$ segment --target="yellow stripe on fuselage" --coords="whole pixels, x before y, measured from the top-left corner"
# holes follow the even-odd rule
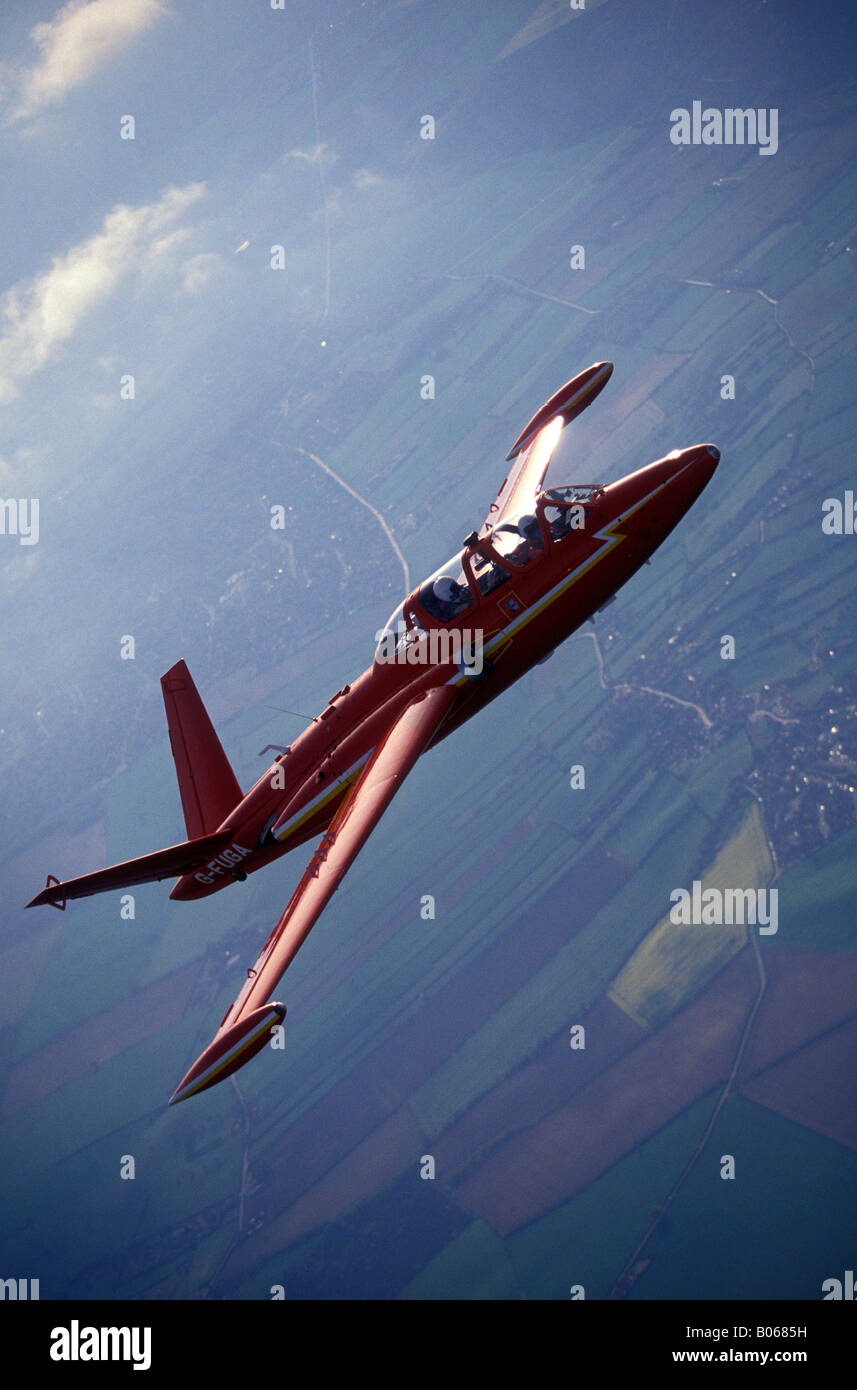
[[[276,837],[279,843],[312,819],[334,799],[351,786],[373,750],[371,750],[361,757],[343,777],[296,814]]]
[[[590,571],[628,536],[623,533],[616,533],[615,528],[625,524],[631,516],[666,484],[661,484],[598,532],[595,539],[609,541],[562,580],[540,600],[502,628],[483,646],[483,655],[489,655],[493,647],[503,638],[510,639],[544,611]],[[466,674],[457,674],[447,683],[460,687],[474,679]]]

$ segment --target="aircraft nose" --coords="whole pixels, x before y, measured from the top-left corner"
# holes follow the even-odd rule
[[[694,446],[688,451],[686,456],[691,464],[688,477],[697,492],[701,491],[707,484],[713,476],[718,466],[721,456],[720,450],[713,444],[707,443]]]

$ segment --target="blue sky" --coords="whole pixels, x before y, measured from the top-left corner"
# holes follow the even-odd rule
[[[633,122],[663,136],[665,166],[669,109],[699,93],[783,107],[781,139],[786,139],[796,53],[801,91],[836,73],[829,31],[796,6],[792,31],[782,21],[788,6],[746,8],[747,33],[737,36],[697,6],[662,9],[636,33],[622,4],[589,5],[585,15],[524,0],[474,6],[466,21],[444,0],[356,0],[352,3],[168,3],[164,0],[75,0],[64,7],[5,4],[0,17],[0,138],[6,205],[0,260],[0,497],[40,498],[40,543],[0,548],[6,626],[4,732],[31,762],[41,751],[43,699],[61,682],[79,704],[52,737],[74,738],[96,683],[116,679],[117,636],[149,627],[139,657],[152,681],[182,653],[203,645],[195,625],[228,594],[237,559],[261,534],[265,497],[303,484],[271,440],[283,424],[303,446],[309,407],[354,425],[374,402],[359,397],[360,373],[398,368],[403,394],[467,322],[456,286],[450,292],[451,315],[426,332],[418,317],[431,277],[448,270],[475,273],[503,266],[517,231],[557,187],[572,187],[577,153]],[[382,544],[376,574],[364,553],[377,541],[373,522],[357,508],[342,550],[367,598],[379,593],[379,623],[396,600],[397,562]],[[502,452],[489,449],[467,488],[474,525],[502,477]],[[461,525],[443,517],[432,553],[413,563],[432,570],[450,551]],[[474,426],[463,397],[437,439],[439,454]],[[326,543],[324,500],[306,490],[301,527]],[[377,434],[353,465],[365,480],[392,446]],[[530,21],[554,13],[564,24],[526,44]],[[422,112],[436,112],[440,139],[429,144],[416,135]],[[120,399],[120,380],[134,375],[135,400]],[[271,246],[284,246],[284,269],[270,270]],[[122,118],[134,117],[135,139],[121,139]],[[664,42],[676,45],[670,64],[659,61]],[[558,365],[566,377],[587,363]],[[147,728],[160,718],[154,698]]]
[[[853,120],[854,15],[833,3],[592,0],[576,15],[564,0],[292,0],[276,11],[266,0],[11,0],[0,8],[0,137],[5,215],[0,243],[0,497],[40,499],[39,544],[1,537],[0,837],[19,877],[7,882],[5,930],[16,944],[56,928],[22,909],[44,873],[94,869],[96,849],[42,852],[41,843],[106,819],[108,861],[142,853],[183,835],[158,686],[159,674],[186,657],[244,786],[260,771],[264,743],[287,743],[307,715],[371,659],[373,633],[401,598],[402,566],[372,515],[298,451],[317,450],[388,518],[416,580],[442,562],[482,518],[505,473],[504,454],[528,417],[563,381],[601,357],[617,362],[609,391],[570,433],[560,482],[589,480],[592,447],[602,476],[616,477],[673,448],[711,437],[725,452],[717,484],[616,607],[616,682],[645,656],[640,633],[681,630],[686,566],[698,538],[706,556],[691,597],[712,604],[711,633],[743,623],[746,643],[794,628],[793,607],[758,606],[758,514],[773,478],[791,514],[773,513],[765,573],[788,576],[780,527],[802,506],[814,524],[822,467],[811,487],[787,443],[798,430],[808,458],[852,402],[849,207],[815,214],[832,188],[848,204],[835,166],[818,186],[807,150],[823,156]],[[368,930],[422,863],[421,805],[449,805],[439,863],[452,874],[482,807],[486,750],[496,769],[498,822],[520,787],[551,777],[545,836],[557,857],[595,831],[564,794],[580,722],[566,692],[585,679],[616,741],[637,739],[636,705],[609,702],[585,642],[560,653],[422,765],[395,813],[297,967],[306,973],[340,949],[335,927],[350,910]],[[116,936],[109,898],[68,918],[32,1027],[79,1020],[90,1005],[91,962],[104,945],[123,960],[105,989],[118,991],[206,941],[239,942],[238,894],[184,914],[211,936],[172,937],[164,886],[145,888],[133,948]],[[102,1122],[100,1098],[91,1119],[74,1109],[84,1146],[61,1194],[38,1121],[3,1139],[44,1173],[27,1196],[59,1243],[77,1261],[76,1233],[92,1168],[89,1130]],[[670,110],[697,100],[780,109],[778,156],[670,144]],[[176,1118],[138,1111],[115,1062],[107,1113],[155,1146]],[[251,959],[306,861],[301,853],[252,900]],[[372,1030],[404,1007],[373,959],[368,992],[357,1000]],[[411,945],[405,934],[390,949],[415,954],[404,1000],[423,998],[421,950],[445,979],[449,944]],[[801,326],[806,306],[776,304],[818,269],[831,320]],[[355,1011],[310,1020],[345,1055]],[[660,780],[670,815],[694,783],[686,766]],[[667,886],[650,875],[633,910],[656,921]],[[611,789],[617,743],[592,743],[593,766]],[[272,543],[268,503],[288,503],[291,532]],[[847,441],[822,460],[836,481],[853,473]],[[590,278],[573,279],[565,246],[586,241]],[[718,530],[741,556],[739,581],[727,586]],[[733,404],[719,399],[720,373],[737,367],[741,388]],[[549,740],[527,725],[530,692],[539,692]],[[667,722],[643,769],[664,773]],[[672,645],[660,653],[671,680],[690,678]],[[702,700],[720,701],[726,683],[708,665]],[[664,832],[661,822],[627,829],[639,849]],[[180,1073],[148,1077],[159,1108]],[[622,909],[604,947],[618,954],[629,919]],[[26,1029],[0,1038],[16,1057],[34,1044]],[[453,949],[475,950],[465,905]],[[420,402],[422,373],[437,373],[437,401]],[[274,670],[284,685],[253,695],[256,675]],[[436,113],[439,139],[419,140],[422,113]],[[666,357],[671,377],[645,386],[645,370]],[[744,719],[738,695],[722,719],[732,733]],[[136,661],[118,659],[123,633],[137,637]],[[807,388],[808,352],[820,352],[817,385]],[[231,718],[213,711],[218,688],[226,685]],[[475,789],[470,804],[457,796],[462,768]],[[103,1134],[98,1161],[113,1163],[111,1134]],[[120,398],[123,375],[135,376],[135,399]],[[216,1012],[200,1009],[201,1048]],[[363,887],[390,862],[389,885]],[[273,245],[284,247],[283,270],[269,268]],[[120,138],[124,116],[134,116],[135,139]],[[136,1217],[112,1233],[120,1251]],[[797,1272],[776,1261],[784,1289]],[[178,1119],[189,1134],[205,1111]],[[7,972],[6,994],[27,995]],[[529,1047],[530,1020],[513,1043]]]
[[[3,38],[3,161],[18,198],[2,252],[3,332],[0,338],[0,394],[5,405],[21,402],[11,418],[25,428],[31,391],[76,390],[78,423],[94,426],[101,412],[118,411],[116,372],[134,359],[142,371],[170,372],[169,335],[186,343],[196,327],[194,302],[216,286],[222,302],[234,307],[263,268],[269,242],[289,243],[295,217],[282,218],[283,209],[306,206],[308,173],[315,173],[312,111],[306,99],[307,36],[297,17],[256,7],[170,6],[155,0],[93,0],[66,6],[27,33],[6,13]],[[259,84],[281,92],[288,82],[290,62],[300,67],[305,142],[288,138],[297,130],[285,99],[269,106],[258,101]],[[286,273],[295,294],[285,297],[296,314],[308,306],[307,267],[297,273],[294,243]],[[130,114],[136,123],[135,139],[121,139],[121,120]],[[278,72],[278,86],[266,83],[266,63]],[[369,190],[372,177],[365,173],[353,186]]]
[[[219,572],[202,601],[215,605],[235,567],[234,557],[212,547],[212,529],[225,531],[235,509],[260,503],[266,482],[248,464],[256,428],[266,439],[290,401],[286,357],[309,337],[321,355],[329,297],[327,237],[377,226],[404,191],[369,161],[342,152],[350,137],[341,127],[319,139],[312,97],[311,33],[327,35],[316,6],[165,4],[158,0],[81,0],[36,17],[32,4],[5,7],[0,24],[0,137],[8,209],[0,261],[0,496],[40,499],[40,543],[26,548],[7,542],[0,557],[6,600],[6,738],[14,711],[17,736],[32,725],[43,691],[61,675],[72,689],[114,674],[113,645],[118,631],[139,631],[141,607],[154,598],[163,637],[150,673],[174,660],[176,644],[161,602],[202,556]],[[250,517],[235,549],[259,535],[261,513]],[[283,270],[270,269],[270,247],[284,247]],[[134,375],[135,400],[121,399],[125,374]],[[122,139],[123,117],[134,116],[134,139]]]

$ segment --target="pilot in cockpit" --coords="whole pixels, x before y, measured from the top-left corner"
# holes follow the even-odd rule
[[[501,526],[495,534],[495,544],[506,559],[516,566],[524,566],[544,551],[544,544],[537,518],[532,514],[522,514],[515,524],[507,523]]]
[[[554,514],[549,516],[549,521],[552,539],[556,541],[560,540],[569,534],[574,527],[575,510],[572,506],[561,508],[553,508],[549,510]]]
[[[532,514],[523,514],[518,518],[517,527],[524,540],[525,544],[520,562],[525,562],[544,549],[544,544],[537,518]]]
[[[431,611],[441,621],[449,621],[463,611],[473,600],[468,586],[455,581],[447,576],[441,576],[432,584],[432,599]]]

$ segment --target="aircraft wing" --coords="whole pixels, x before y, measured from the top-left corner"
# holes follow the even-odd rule
[[[66,900],[75,899],[103,892],[182,875],[202,866],[231,842],[231,832],[225,829],[128,861],[63,882],[49,876],[46,886],[26,907],[49,905],[63,908]]]
[[[562,429],[563,423],[560,417],[554,417],[539,430],[528,447],[518,455],[517,460],[501,487],[479,532],[479,538],[484,539],[508,516],[516,516],[535,507],[536,501]]]
[[[270,1026],[286,1012],[282,1005],[264,1005],[415,762],[431,740],[458,694],[454,686],[437,686],[408,705],[376,747],[357,783],[334,817],[285,910],[268,939],[241,992],[225,1016],[215,1038],[175,1090],[171,1105],[221,1080],[267,1042]]]
[[[593,365],[561,387],[533,416],[518,437],[506,458],[513,463],[478,535],[483,540],[506,516],[515,516],[534,507],[562,428],[577,417],[600,393],[612,375],[613,367],[608,361]]]

